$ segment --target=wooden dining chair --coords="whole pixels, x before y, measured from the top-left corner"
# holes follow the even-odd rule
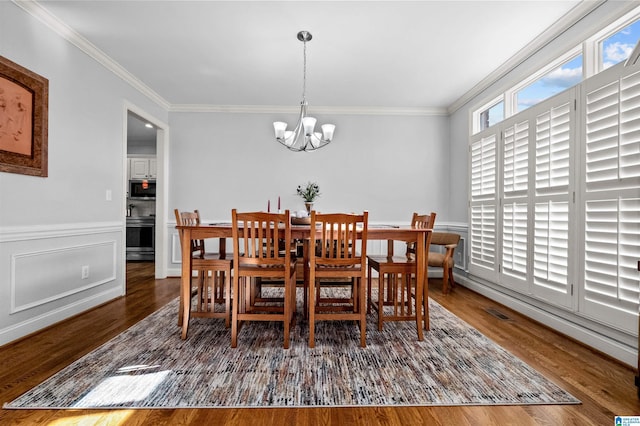
[[[460,240],[461,236],[455,233],[439,232],[434,232],[431,241],[431,248],[440,247],[444,249],[444,252],[433,250],[428,253],[428,267],[442,268],[443,272],[443,285],[442,290],[443,294],[448,294],[450,287],[452,290],[455,286],[455,282],[453,274],[454,260],[453,254]]]
[[[192,240],[189,248],[182,247],[182,238],[180,238],[181,244],[181,250],[191,250],[190,265],[182,265],[190,268],[190,277],[196,271],[196,285],[189,303],[190,309],[189,317],[220,318],[225,319],[225,326],[230,327],[231,305],[231,280],[233,265],[233,256],[224,250],[224,244],[219,252],[206,252],[204,240]],[[191,212],[181,212],[175,208],[176,224],[184,226],[200,226],[200,215],[198,210]],[[183,308],[183,300],[181,300],[179,310],[179,324],[182,320]],[[182,327],[188,328],[188,324]]]
[[[311,238],[309,244],[309,296],[309,347],[315,347],[315,322],[325,320],[354,320],[360,325],[360,347],[366,347],[366,294],[365,290],[366,278],[366,253],[368,222],[368,212],[359,215],[338,213],[332,214],[322,214],[311,211]],[[342,294],[336,294],[339,287],[343,287]],[[345,293],[345,278],[347,280]]]
[[[296,305],[296,259],[291,252],[291,234],[290,215],[288,209],[283,213],[250,212],[240,213],[233,209],[232,216],[233,249],[234,255],[233,299],[231,329],[231,347],[237,347],[238,334],[244,321],[279,321],[284,323],[284,349],[288,348],[290,343],[290,328],[293,324]],[[271,292],[277,292],[280,294],[271,295],[267,294],[261,283],[270,280],[283,282],[279,288],[270,288]]]
[[[368,255],[368,310],[372,307],[378,312],[378,330],[382,330],[384,321],[401,321],[416,320],[416,310],[423,308],[416,305],[414,279],[416,272],[415,243],[407,243],[407,249],[405,255],[393,256],[393,241],[389,241],[389,253],[385,255]],[[436,213],[432,212],[426,216],[413,213],[411,224],[414,227],[424,229],[433,229]],[[372,269],[378,272],[378,293],[377,300],[372,300]],[[426,244],[425,251],[429,250],[432,232],[429,232],[426,237]],[[388,314],[385,313],[385,306],[391,307]],[[425,274],[425,286],[427,281]],[[425,317],[429,314],[425,311]]]

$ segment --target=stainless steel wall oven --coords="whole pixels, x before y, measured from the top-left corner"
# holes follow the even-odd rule
[[[127,217],[126,238],[126,260],[154,260],[155,252],[155,217]]]

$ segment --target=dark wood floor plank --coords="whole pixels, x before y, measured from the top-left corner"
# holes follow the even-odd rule
[[[441,281],[432,278],[430,285],[430,296],[446,308],[581,400],[582,405],[565,405],[441,407],[365,407],[343,408],[333,407],[289,409],[276,408],[252,409],[82,410],[0,410],[0,425],[70,424],[135,425],[254,425],[325,425],[329,424],[352,425],[411,425],[418,424],[441,425],[594,425],[613,424],[614,415],[640,415],[640,406],[634,381],[634,370],[611,359],[509,309],[460,286],[446,296],[441,294]],[[141,262],[127,264],[127,296],[118,299],[43,330],[17,342],[0,347],[0,403],[8,402],[82,356],[163,306],[178,295],[179,283],[177,278],[153,280],[153,264]],[[491,308],[506,315],[509,319],[500,319],[488,313]]]

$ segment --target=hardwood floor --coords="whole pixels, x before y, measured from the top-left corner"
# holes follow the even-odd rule
[[[640,415],[640,402],[634,382],[634,370],[558,334],[506,308],[460,286],[446,296],[441,295],[441,280],[431,279],[430,295],[442,305],[539,371],[582,401],[581,405],[437,407],[406,407],[269,409],[93,410],[0,410],[0,424],[93,425],[217,425],[322,425],[326,424],[355,425],[529,425],[614,425],[614,415]],[[178,279],[153,280],[153,264],[145,263],[129,263],[127,269],[127,296],[60,323],[20,341],[0,347],[0,402],[8,402],[159,308],[178,295]],[[509,318],[500,319],[486,310],[494,308]]]

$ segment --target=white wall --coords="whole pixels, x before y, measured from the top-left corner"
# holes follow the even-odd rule
[[[48,27],[11,2],[0,2],[0,55],[49,79],[48,178],[43,178],[0,172],[0,345],[123,294],[125,290],[124,255],[124,162],[123,121],[125,104],[136,105],[166,122],[167,113]],[[89,266],[89,278],[81,279],[81,266]],[[112,202],[106,199],[107,191],[111,191]]]
[[[318,117],[323,121],[335,123],[337,127],[335,139],[329,146],[314,152],[291,152],[275,141],[271,123],[277,118],[268,114],[172,113],[170,119],[171,130],[169,203],[171,208],[189,209],[199,208],[202,215],[215,220],[230,219],[230,209],[252,210],[266,210],[269,198],[274,209],[279,195],[284,209],[299,210],[304,208],[303,202],[296,194],[296,186],[310,180],[319,183],[321,195],[314,205],[319,211],[360,211],[368,209],[371,221],[409,220],[413,210],[434,209],[446,217],[448,194],[437,186],[446,175],[447,145],[447,117],[347,116]]]
[[[274,210],[280,195],[283,209],[298,210],[304,209],[303,201],[296,194],[296,187],[310,180],[319,183],[322,195],[315,203],[316,210],[325,212],[369,210],[370,222],[388,223],[393,222],[408,223],[413,212],[437,211],[437,222],[443,223],[448,220],[448,120],[446,116],[323,115],[317,117],[319,123],[331,122],[336,125],[335,139],[329,146],[314,152],[290,152],[274,140],[272,122],[284,119],[293,127],[295,115],[212,113],[172,113],[170,117],[171,139],[170,158],[169,217],[173,217],[173,209],[188,210],[198,208],[205,221],[230,221],[232,208],[243,210],[266,210],[269,199]],[[174,248],[168,261],[175,268],[177,242],[170,236],[169,246]],[[169,235],[175,235],[175,230],[169,228]]]

